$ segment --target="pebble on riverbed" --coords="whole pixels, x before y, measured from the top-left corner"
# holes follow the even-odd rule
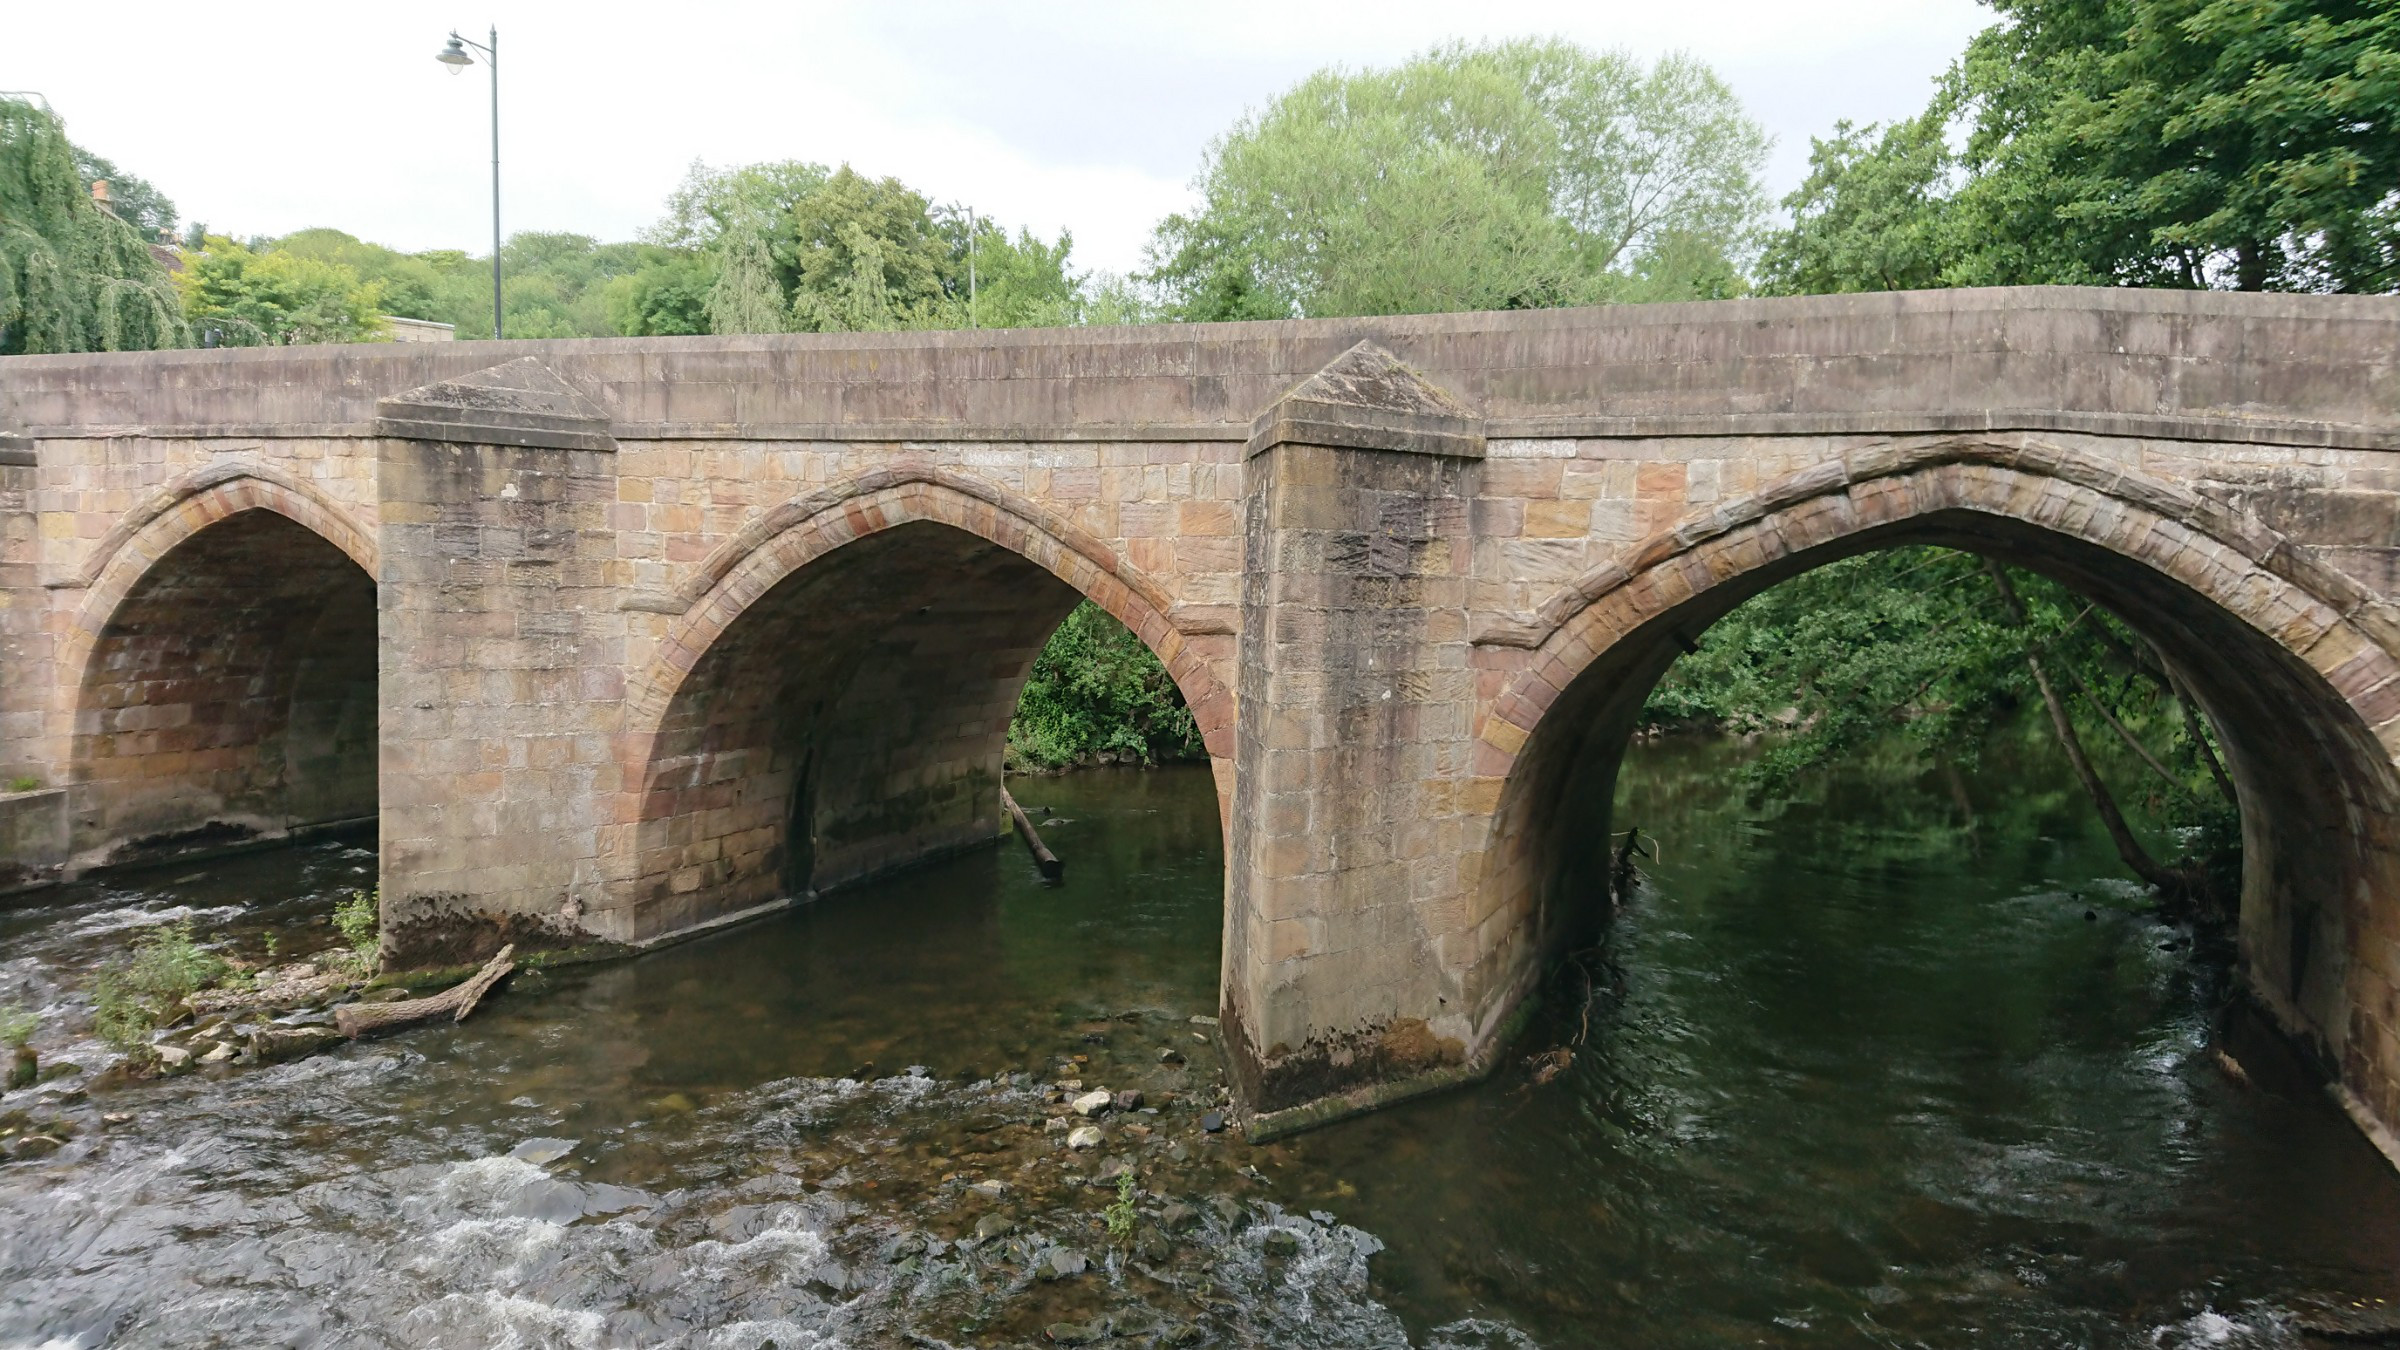
[[[1116,1096],[1105,1089],[1097,1089],[1075,1098],[1071,1105],[1076,1114],[1086,1117],[1093,1117],[1108,1110],[1115,1104]]]
[[[1085,1150],[1097,1147],[1103,1142],[1103,1136],[1098,1127],[1087,1125],[1073,1129],[1069,1134],[1066,1143],[1070,1149]]]

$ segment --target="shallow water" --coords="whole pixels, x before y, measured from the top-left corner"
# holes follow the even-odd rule
[[[1994,771],[1977,789],[1999,806],[1967,832],[1946,794],[1870,766],[1843,775],[1819,799],[1761,813],[1728,786],[1737,747],[1673,743],[1637,748],[1620,799],[1665,851],[1617,927],[1573,1067],[1537,1088],[1516,1058],[1487,1084],[1259,1149],[1202,1128],[1219,1095],[1210,1035],[1219,937],[1220,832],[1205,770],[1104,771],[1018,784],[1069,873],[1049,889],[1014,845],[955,859],[795,912],[628,962],[522,977],[465,1025],[428,1028],[282,1066],[48,1098],[81,1132],[54,1156],[0,1169],[0,1345],[764,1346],[1034,1344],[1053,1326],[1126,1344],[1396,1346],[2293,1345],[2309,1299],[2400,1298],[2400,1177],[2254,1032],[2234,1039],[2255,1086],[2234,1086],[2208,1049],[2216,986],[2139,913],[2075,801],[2042,775]],[[372,858],[336,843],[75,889],[0,913],[0,999],[47,1006],[46,1057],[98,1064],[79,989],[139,924],[179,915],[244,954],[331,945],[323,914]],[[1053,1084],[1142,1089],[1149,1110],[1108,1117],[1097,1149],[1066,1149]],[[1521,1056],[1577,1035],[1582,987],[1568,977]],[[1133,1227],[1114,1236],[1104,1220],[1122,1167],[1136,1175]]]

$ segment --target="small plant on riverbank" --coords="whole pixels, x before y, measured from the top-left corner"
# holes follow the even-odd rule
[[[38,790],[40,786],[40,779],[30,776],[20,776],[9,781],[6,791],[13,793],[20,793]]]
[[[359,974],[373,973],[379,946],[379,892],[355,891],[336,905],[332,921],[350,950],[337,956]]]
[[[1118,1174],[1115,1201],[1105,1208],[1103,1215],[1107,1230],[1113,1239],[1122,1240],[1131,1237],[1136,1219],[1134,1203],[1135,1183],[1131,1170]]]
[[[39,1016],[14,1003],[0,1004],[0,1046],[14,1050],[26,1046],[39,1028]]]
[[[39,1028],[39,1016],[14,1003],[0,1004],[0,1045],[9,1051],[11,1063],[6,1072],[5,1086],[9,1091],[31,1086],[40,1078],[40,1061],[30,1045],[31,1038]]]
[[[183,1002],[194,993],[219,983],[235,972],[224,959],[198,946],[187,920],[150,929],[135,939],[129,955],[102,968],[94,984],[95,1031],[110,1044],[128,1052],[146,1045],[151,1032],[181,1016]]]

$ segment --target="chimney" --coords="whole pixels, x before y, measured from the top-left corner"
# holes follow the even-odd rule
[[[94,204],[104,210],[111,210],[110,184],[108,179],[96,179],[91,186],[91,196]]]

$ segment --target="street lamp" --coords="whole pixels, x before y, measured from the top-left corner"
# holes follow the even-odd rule
[[[472,47],[482,54],[483,62],[491,73],[492,180],[493,248],[492,270],[494,338],[502,338],[502,288],[498,110],[496,52],[497,33],[495,25],[490,31],[490,44],[478,44],[462,38],[455,30],[450,33],[448,43],[435,59],[450,68],[452,74],[459,74],[476,59],[465,49]]]

